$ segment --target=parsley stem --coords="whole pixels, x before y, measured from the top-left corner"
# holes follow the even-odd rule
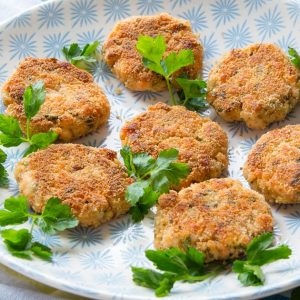
[[[32,222],[30,230],[30,234],[32,234],[34,226],[34,221],[35,219],[31,214]]]
[[[172,105],[176,105],[177,104],[177,100],[176,102],[172,89],[170,82],[168,77],[165,77],[165,78],[169,92],[171,99]]]
[[[182,105],[185,106],[188,100],[188,98],[186,97]]]
[[[26,125],[26,136],[28,142],[30,139],[30,120],[31,119],[27,118]]]

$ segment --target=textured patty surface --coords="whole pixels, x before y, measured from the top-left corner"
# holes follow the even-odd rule
[[[209,74],[208,83],[208,100],[215,109],[219,115],[227,121],[244,121],[248,127],[258,129],[263,129],[272,122],[284,119],[300,100],[300,72],[290,61],[280,48],[271,44],[255,44],[242,49],[235,49],[225,55],[223,59],[213,67]]]
[[[196,113],[189,111],[181,106],[171,106],[161,103],[149,107],[147,111],[139,115],[126,123],[122,129],[120,135],[123,145],[129,145],[133,152],[145,152],[156,157],[161,150],[165,150],[171,148],[176,148],[179,152],[179,161],[188,163],[191,172],[187,178],[181,182],[181,187],[187,186],[194,182],[199,182],[214,177],[218,177],[227,168],[228,162],[228,158],[227,153],[228,143],[226,134],[218,124],[207,118],[201,117]]]
[[[244,167],[244,175],[251,187],[263,194],[267,201],[281,203],[300,203],[300,125],[289,125],[279,129],[277,129],[270,131],[262,136],[253,147],[249,155],[246,163]]]
[[[116,153],[112,150],[89,147],[77,144],[57,144],[51,146],[44,150],[38,151],[23,159],[16,165],[15,172],[15,176],[20,188],[20,193],[28,197],[30,203],[33,209],[37,212],[41,212],[50,197],[59,197],[63,203],[68,204],[71,208],[73,213],[79,220],[83,226],[97,226],[119,216],[127,212],[129,208],[129,204],[124,199],[124,194],[127,186],[132,183],[132,179],[128,177],[120,162],[116,158]]]
[[[154,37],[160,35],[164,37],[167,45],[166,56],[172,51],[178,52],[183,49],[189,49],[193,50],[195,60],[193,65],[187,67],[179,70],[178,74],[185,72],[191,78],[196,78],[202,67],[202,61],[203,49],[197,38],[192,32],[191,27],[189,22],[184,20],[174,18],[168,14],[165,13],[153,16],[146,16],[132,17],[121,21],[116,24],[103,46],[105,60],[120,81],[124,83],[127,88],[138,91],[150,90],[155,91],[160,91],[166,89],[166,84],[162,76],[155,73],[144,67],[141,56],[136,49],[136,43],[140,35],[146,35]]]
[[[240,182],[232,179],[227,178],[225,179],[213,179],[200,183],[193,184],[188,188],[183,189],[179,193],[172,191],[168,194],[162,195],[159,200],[155,220],[155,240],[154,244],[156,248],[163,249],[171,247],[178,247],[184,250],[186,246],[193,246],[205,254],[207,262],[218,260],[225,260],[241,256],[249,242],[257,235],[273,231],[273,220],[269,205],[265,201],[263,196],[254,191],[244,188]]]
[[[15,117],[20,121],[22,128],[25,132],[26,120],[23,104],[23,94],[26,87],[40,80],[44,81],[46,89],[46,97],[45,101],[37,115],[31,121],[31,133],[45,132],[52,130],[59,134],[60,139],[67,141],[77,138],[95,130],[107,121],[110,111],[110,107],[107,99],[100,87],[94,83],[92,75],[85,71],[79,69],[69,63],[60,61],[53,58],[37,59],[39,58],[26,58],[18,67],[11,77],[7,80],[2,89],[2,94],[5,105],[7,105],[7,113]]]

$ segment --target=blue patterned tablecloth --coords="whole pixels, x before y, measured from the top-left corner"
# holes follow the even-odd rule
[[[54,289],[29,279],[7,268],[0,264],[0,300],[36,300],[71,299],[84,299],[83,297],[79,297]],[[15,15],[20,13],[25,10],[29,9],[31,7],[47,1],[48,0],[0,0],[0,23],[1,23]],[[264,300],[289,300],[290,291],[281,295],[277,295],[265,298]]]

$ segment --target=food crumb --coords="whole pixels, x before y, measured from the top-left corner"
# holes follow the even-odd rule
[[[115,91],[116,96],[117,95],[121,95],[122,94],[122,90],[120,88],[116,88]]]

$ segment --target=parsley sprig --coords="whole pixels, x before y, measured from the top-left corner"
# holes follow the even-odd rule
[[[0,150],[0,187],[7,187],[8,183],[8,174],[6,170],[3,165],[7,158],[7,154],[1,149]]]
[[[291,62],[299,69],[300,69],[300,56],[296,50],[294,48],[288,47],[288,53],[290,57]]]
[[[36,214],[29,211],[28,201],[26,197],[21,195],[17,197],[11,197],[5,200],[4,205],[4,209],[0,210],[0,226],[5,227],[11,225],[17,225],[22,224],[31,220],[31,227],[29,231],[26,227],[18,230],[12,228],[1,230],[0,234],[9,252],[14,256],[25,259],[32,259],[32,254],[44,260],[51,260],[52,254],[52,250],[48,247],[38,242],[34,242],[33,239],[32,233],[34,226],[38,226],[42,231],[48,234],[53,234],[58,231],[62,231],[68,228],[72,228],[78,225],[78,220],[72,215],[70,207],[61,203],[60,198],[50,198],[47,203],[41,215]]]
[[[97,49],[100,44],[99,40],[94,42],[90,44],[86,44],[82,49],[78,44],[79,43],[72,43],[69,47],[65,47],[61,50],[67,61],[79,68],[83,69],[90,72],[91,68],[91,64],[96,63],[99,54]]]
[[[265,278],[261,266],[268,264],[281,259],[288,259],[292,252],[290,248],[286,245],[280,245],[276,247],[273,247],[273,233],[266,233],[254,238],[248,246],[246,250],[246,256],[245,260],[238,260],[234,261],[232,270],[236,273],[239,273],[238,278],[241,283],[245,286],[250,286],[263,285]]]
[[[145,255],[155,266],[159,270],[164,272],[159,272],[149,269],[140,268],[136,267],[132,267],[133,276],[133,280],[137,285],[149,288],[155,290],[155,295],[158,297],[163,297],[168,295],[176,282],[180,281],[190,283],[196,283],[217,275],[223,268],[222,266],[218,266],[210,270],[204,263],[204,254],[192,247],[188,247],[185,253],[177,248],[172,248],[165,250],[146,250]]]
[[[155,290],[156,297],[163,297],[168,295],[176,282],[180,281],[188,283],[192,283],[199,282],[211,277],[215,276],[221,271],[230,267],[230,264],[225,265],[219,264],[205,264],[205,254],[192,247],[187,247],[186,251],[184,252],[177,248],[171,248],[164,250],[146,250],[145,255],[155,266],[159,270],[164,272],[158,272],[151,269],[132,267],[133,280],[137,285]],[[261,266],[282,259],[287,259],[291,254],[291,249],[286,245],[281,245],[276,247],[272,247],[273,241],[273,233],[266,233],[254,238],[248,246],[246,250],[246,258],[243,260],[234,260],[232,267],[233,272],[238,273],[238,279],[244,286],[263,285],[265,278]]]
[[[159,36],[153,38],[149,36],[140,35],[136,45],[137,50],[142,57],[144,66],[157,73],[163,76],[166,82],[169,92],[172,104],[176,105],[180,104],[185,106],[191,110],[200,111],[207,108],[206,97],[206,86],[205,82],[199,79],[191,80],[184,78],[184,74],[180,77],[173,78],[176,72],[182,68],[190,65],[194,63],[194,54],[192,50],[186,49],[181,50],[177,53],[172,51],[164,58],[167,47],[164,37],[159,35]],[[175,97],[173,91],[174,87],[172,83],[175,79],[181,89],[178,101]]]
[[[178,185],[181,179],[185,178],[191,171],[186,163],[175,162],[178,158],[178,150],[172,149],[161,151],[156,159],[145,153],[133,153],[129,146],[124,146],[120,152],[129,175],[135,179],[135,182],[128,186],[125,194],[125,198],[131,205],[129,212],[132,216],[132,219],[136,222],[141,221],[144,217],[155,204],[161,194],[168,192],[172,185]]]
[[[51,144],[55,142],[58,137],[58,134],[52,131],[44,133],[38,133],[31,136],[30,129],[30,122],[33,117],[37,114],[45,100],[45,94],[46,94],[43,81],[37,81],[37,82],[27,87],[23,95],[23,99],[24,109],[26,117],[26,136],[24,137],[18,121],[18,120],[13,117],[8,115],[0,114],[0,145],[7,147],[12,147],[17,146],[24,142],[29,143],[29,146],[23,155],[25,156],[40,149],[46,148]]]

